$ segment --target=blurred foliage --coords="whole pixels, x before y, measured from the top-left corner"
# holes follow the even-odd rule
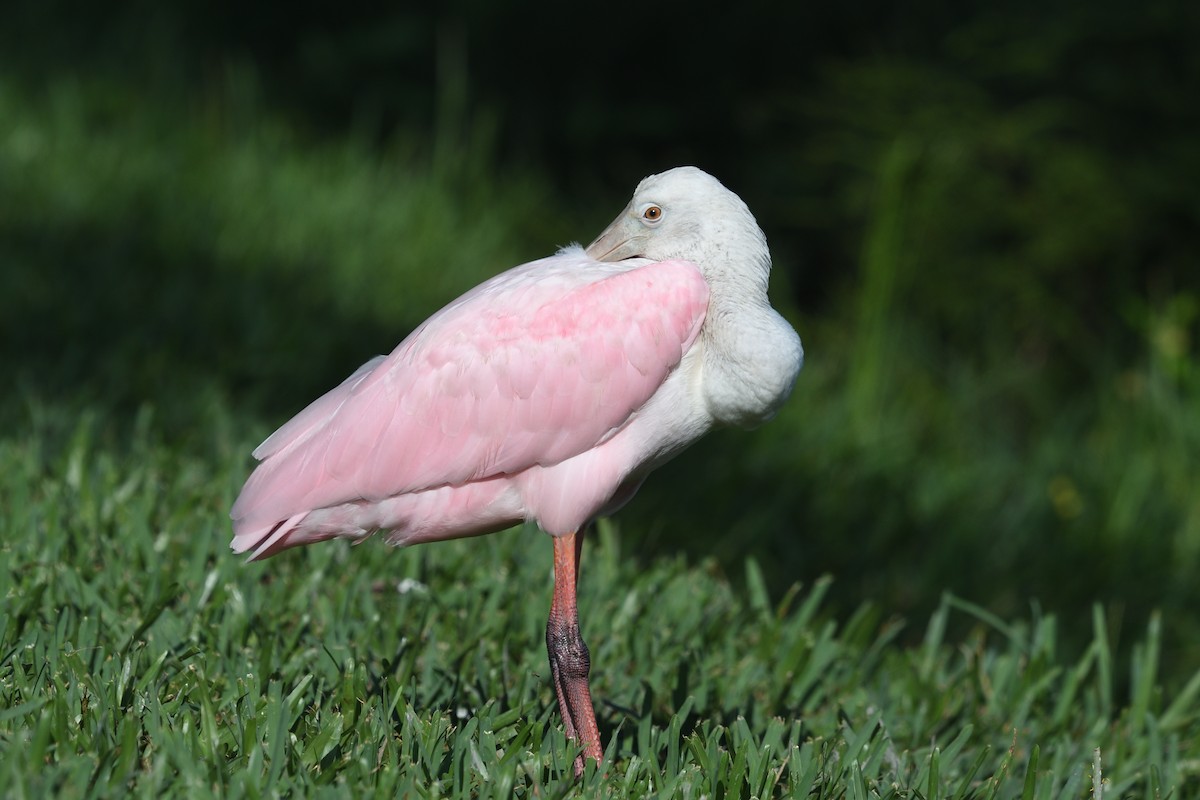
[[[1200,555],[1200,381],[1195,343],[1200,332],[1200,51],[1200,7],[1180,2],[1014,3],[979,8],[952,3],[823,5],[751,3],[708,14],[681,4],[564,13],[538,5],[449,4],[435,9],[362,2],[329,7],[135,2],[116,7],[62,1],[13,8],[0,32],[0,355],[18,390],[0,402],[2,423],[21,426],[47,398],[101,411],[117,439],[147,402],[165,436],[201,449],[216,406],[242,409],[247,438],[264,433],[369,356],[388,349],[432,310],[484,276],[600,230],[641,176],[686,161],[708,168],[744,197],[767,231],[777,260],[774,297],[798,325],[810,357],[791,404],[761,433],[720,432],[656,476],[620,520],[642,558],[673,550],[735,562],[756,552],[775,591],[828,571],[838,575],[831,598],[848,610],[867,597],[892,612],[929,613],[947,588],[1007,615],[1035,603],[1076,616],[1099,599],[1114,629],[1164,609],[1166,674],[1200,660],[1200,591],[1193,578]]]
[[[82,380],[108,405],[133,410],[148,398],[185,396],[202,385],[262,394],[294,407],[298,392],[317,392],[331,375],[386,349],[435,308],[482,278],[536,252],[519,250],[515,241],[542,235],[537,222],[494,212],[497,207],[519,209],[541,202],[537,188],[518,177],[502,183],[469,160],[426,165],[398,146],[378,156],[354,141],[340,145],[297,142],[277,121],[259,118],[244,126],[226,122],[223,109],[190,108],[183,118],[139,108],[140,98],[117,91],[94,96],[91,85],[66,83],[41,96],[0,84],[0,116],[7,124],[0,145],[0,255],[5,262],[0,346],[17,367],[15,376],[39,392],[68,392]]]

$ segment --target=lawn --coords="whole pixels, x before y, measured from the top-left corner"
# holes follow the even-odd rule
[[[1161,619],[1153,617],[1138,628],[1127,686],[1120,685],[1104,614],[1070,620],[1039,614],[1009,621],[949,595],[928,620],[904,621],[868,604],[839,621],[822,604],[829,581],[796,587],[773,601],[753,559],[732,566],[701,558],[637,558],[637,540],[615,523],[602,523],[587,545],[580,598],[608,764],[574,783],[571,746],[561,734],[545,661],[543,630],[550,585],[550,543],[534,529],[395,551],[374,540],[356,548],[333,543],[247,566],[227,553],[227,509],[245,465],[246,440],[231,419],[210,419],[213,438],[201,454],[162,441],[149,410],[139,416],[127,441],[116,442],[100,417],[43,408],[23,431],[0,442],[2,552],[0,775],[10,797],[244,797],[346,795],[448,797],[612,796],[617,797],[1186,797],[1197,788],[1196,734],[1200,721],[1200,672],[1177,693],[1165,694],[1159,677]],[[1064,655],[1059,642],[1063,628],[1089,629],[1090,644],[1080,657]],[[900,644],[902,630],[916,626],[920,643]]]

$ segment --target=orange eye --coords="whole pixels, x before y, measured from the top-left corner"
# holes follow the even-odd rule
[[[662,216],[662,209],[656,205],[650,205],[644,210],[642,215],[645,220],[655,222],[659,220]]]

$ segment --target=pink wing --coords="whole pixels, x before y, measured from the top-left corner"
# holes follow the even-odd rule
[[[696,339],[706,311],[708,288],[695,265],[680,261],[615,264],[592,261],[577,247],[498,275],[439,311],[387,356],[372,360],[269,437],[254,453],[261,460],[232,509],[236,552],[251,548],[280,525],[315,509],[363,500],[370,502],[441,486],[455,486],[559,462],[597,446],[622,428],[658,389]]]

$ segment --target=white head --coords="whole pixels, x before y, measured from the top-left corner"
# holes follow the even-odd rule
[[[748,280],[765,293],[770,266],[770,257],[765,237],[745,203],[713,177],[696,167],[677,168],[645,178],[638,186],[629,205],[586,249],[589,256],[601,261],[617,261],[638,257],[654,260],[682,259],[695,263],[710,282],[734,280],[740,283]]]

